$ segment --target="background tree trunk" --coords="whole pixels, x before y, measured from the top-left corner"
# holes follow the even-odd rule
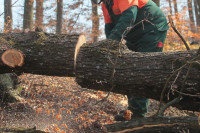
[[[90,44],[85,44],[79,49],[77,47],[75,51],[75,46],[78,40],[81,40],[79,36],[75,35],[44,35],[44,33],[17,35],[18,37],[16,35],[11,38],[11,36],[3,37],[9,40],[11,40],[16,43],[12,48],[20,49],[25,55],[25,61],[23,67],[13,68],[9,68],[5,66],[0,66],[1,72],[2,73],[13,71],[17,73],[32,73],[45,75],[62,76],[76,76],[77,82],[83,87],[104,91],[110,91],[111,85],[110,79],[113,74],[113,66],[112,62],[114,62],[118,51],[118,43],[114,41],[110,41],[106,40]],[[190,51],[167,53],[139,53],[130,51],[126,46],[122,46],[120,55],[118,58],[118,62],[115,70],[114,81],[115,86],[112,92],[123,94],[132,94],[136,96],[152,98],[156,100],[160,100],[160,96],[167,79],[173,72],[184,64],[188,62],[197,55],[197,51]],[[200,70],[199,65],[194,64],[189,75],[188,75],[185,83],[183,83],[185,77],[188,69],[188,66],[181,70],[175,83],[171,86],[177,74],[175,74],[174,78],[170,80],[166,93],[164,93],[164,102],[170,101],[178,96],[179,92],[184,84],[184,93],[192,95],[200,95]],[[196,110],[200,111],[199,101],[200,103],[200,98],[197,96],[192,97],[188,96],[184,96],[183,100],[179,104],[173,105],[181,109]],[[76,58],[76,72],[74,75],[74,51],[79,54]],[[198,55],[197,60],[200,60]],[[173,93],[170,91],[176,91]]]
[[[99,31],[99,21],[98,8],[98,4],[95,4],[98,3],[98,0],[92,0],[91,0],[92,6],[92,40],[93,42],[97,42],[98,41]],[[94,1],[96,2],[94,3],[93,1]]]
[[[168,0],[169,5],[169,9],[171,16],[172,14],[172,5],[171,0]]]
[[[174,7],[174,11],[175,13],[174,12],[176,19],[176,21],[179,21],[178,14],[178,9],[177,0],[173,0]]]
[[[199,6],[197,1],[199,0],[194,0],[195,14],[197,26],[198,29],[198,25],[200,28],[200,9],[199,11],[200,7],[200,4]],[[199,32],[199,30],[197,29],[198,34]]]
[[[24,13],[23,26],[23,30],[27,29],[32,30],[33,28],[33,2],[35,1],[31,0],[25,0],[24,7]]]
[[[43,26],[43,0],[36,0],[36,17],[35,26],[40,28],[41,30]]]
[[[195,29],[194,20],[193,9],[192,4],[192,0],[188,0],[187,2],[188,6],[188,10],[190,21],[190,28],[193,33],[195,33]]]
[[[63,0],[57,0],[57,18],[56,31],[57,34],[61,34],[62,33],[62,29],[63,21],[62,22],[63,18]]]
[[[4,31],[5,33],[12,32],[12,20],[13,22],[12,17],[12,0],[4,0],[4,14],[5,12],[4,19]]]
[[[200,12],[200,1],[198,0],[196,0],[199,8],[199,14]]]
[[[159,6],[160,6],[160,0],[152,0]]]

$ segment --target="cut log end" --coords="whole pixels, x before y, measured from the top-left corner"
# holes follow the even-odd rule
[[[2,54],[1,59],[4,64],[10,67],[15,68],[16,66],[21,67],[23,65],[24,61],[24,56],[22,52],[18,50],[13,49],[9,49],[7,50]]]
[[[76,71],[76,62],[77,56],[79,52],[81,46],[85,43],[86,43],[86,39],[84,34],[81,34],[78,39],[75,49],[74,58],[74,71]]]

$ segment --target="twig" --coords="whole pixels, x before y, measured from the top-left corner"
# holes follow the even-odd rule
[[[157,116],[163,116],[163,114],[167,108],[174,104],[175,104],[181,101],[182,100],[182,96],[180,96],[176,98],[169,102],[162,108],[160,110],[157,114]]]
[[[169,95],[171,90],[175,90],[173,88],[173,86],[177,80],[180,74],[180,71],[179,71],[171,86],[171,88],[168,93],[168,97],[167,95],[169,101]]]
[[[189,50],[190,50],[190,47],[189,46],[181,34],[176,28],[172,19],[171,15],[168,15],[168,18],[171,25],[173,29],[181,39],[185,45],[186,49]]]
[[[182,82],[180,93],[181,92],[180,94],[179,92],[179,96],[170,102],[162,108],[161,107],[161,103],[164,96],[164,92],[162,92],[161,99],[158,112],[157,113],[158,116],[163,115],[164,111],[170,106],[176,103],[180,102],[181,98],[182,100],[182,91],[183,93],[185,83],[190,73],[193,63],[194,62],[190,62],[189,65],[185,78],[184,79]],[[182,67],[188,65],[188,63],[186,63],[186,64],[182,66],[181,69],[179,67],[179,70],[178,68],[177,70],[180,72],[183,68],[185,67]],[[168,84],[170,79],[174,76],[170,76],[169,80],[168,81],[168,82],[165,83]],[[176,71],[172,74],[173,75],[174,75]],[[193,60],[196,59],[195,57]]]
[[[175,89],[171,89],[174,91],[182,95],[187,96],[200,98],[200,95],[196,95],[188,94],[182,92]]]
[[[156,114],[158,115],[160,111],[163,100],[165,92],[167,88],[168,83],[169,83],[173,76],[175,76],[175,74],[181,71],[183,67],[184,68],[187,64],[185,64],[181,66],[181,67],[174,71],[174,72],[167,80],[164,87],[163,92],[162,90],[160,101],[159,108]]]
[[[105,97],[101,100],[96,102],[94,105],[96,105],[106,100],[110,95],[115,86],[114,79],[115,74],[118,60],[119,55],[121,52],[120,53],[121,49],[122,42],[123,41],[119,42],[118,49],[118,51],[115,56],[114,62],[111,61],[109,57],[109,59],[111,62],[113,66],[112,73],[111,74],[110,81],[112,86],[108,93],[106,97]]]

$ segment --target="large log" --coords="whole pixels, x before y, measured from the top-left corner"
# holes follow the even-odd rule
[[[27,34],[3,35],[3,38],[11,43],[13,43],[12,48],[18,49],[24,53],[25,57],[24,65],[21,67],[12,68],[0,65],[1,73],[9,72],[13,71],[17,73],[31,73],[57,76],[76,76],[77,81],[81,86],[97,90],[108,91],[112,88],[112,84],[114,84],[114,88],[110,91],[117,93],[124,94],[131,94],[136,96],[152,98],[156,100],[160,100],[160,96],[167,79],[173,72],[184,64],[195,58],[195,61],[199,61],[200,59],[199,54],[197,57],[197,50],[191,51],[174,52],[166,53],[139,53],[130,51],[125,45],[120,45],[120,53],[117,59],[117,66],[114,65],[116,60],[116,54],[119,53],[119,46],[118,42],[107,40],[94,43],[86,43],[81,47],[84,38],[83,36],[75,35],[57,35],[41,33],[31,33]],[[164,94],[164,101],[167,102],[177,97],[181,88],[184,87],[183,93],[187,94],[179,104],[173,105],[181,109],[193,110],[200,111],[200,67],[197,62],[194,63],[188,76],[186,82],[182,82],[186,76],[188,66],[183,68],[172,88],[170,83],[168,86],[167,84],[167,90]],[[113,74],[114,66],[115,66],[115,73],[113,80],[110,80]],[[74,75],[74,63],[76,66],[76,74]],[[178,75],[176,73],[174,77],[170,82],[174,82],[174,78]],[[76,48],[75,47],[78,41],[78,44]],[[73,62],[75,58],[76,63]],[[171,87],[171,91],[169,91]]]
[[[4,73],[13,71],[17,73],[24,73],[22,72],[31,73],[44,75],[65,76],[73,76],[74,57],[75,47],[81,45],[86,42],[85,41],[85,37],[84,35],[76,34],[67,35],[53,34],[48,34],[41,32],[31,32],[27,33],[19,33],[5,34],[1,34],[0,41],[1,45],[0,50],[0,54],[3,55],[7,52],[9,53],[11,50],[11,48],[14,49],[21,51],[24,55],[25,56],[25,60],[22,67],[16,67],[15,69],[9,67],[5,66],[5,62],[3,63],[2,57],[1,55],[1,60],[0,67],[1,71],[0,73]],[[16,60],[12,58],[8,60]],[[20,65],[22,64],[21,62]]]
[[[76,74],[77,81],[81,86],[98,90],[106,91],[110,91],[117,93],[130,95],[130,94],[141,97],[148,97],[153,99],[160,100],[161,93],[168,78],[173,74],[175,70],[179,68],[183,65],[190,62],[195,58],[196,64],[194,63],[188,76],[187,75],[187,80],[183,83],[187,73],[189,66],[183,68],[179,75],[177,79],[176,78],[178,74],[177,72],[170,81],[163,96],[165,102],[170,101],[179,96],[178,90],[179,92],[183,86],[183,93],[188,95],[184,97],[182,101],[175,105],[177,108],[184,109],[200,111],[200,65],[198,64],[200,60],[200,52],[197,56],[197,50],[195,51],[169,52],[170,53],[165,52],[161,53],[159,52],[145,53],[133,52],[129,50],[125,45],[122,44],[119,56],[117,60],[116,72],[114,78],[114,88],[111,90],[112,87],[110,79],[113,73],[113,64],[115,61],[116,54],[118,53],[119,45],[117,42],[109,41],[102,41],[92,44],[84,44],[81,48],[78,56]],[[175,82],[172,87],[172,82]]]

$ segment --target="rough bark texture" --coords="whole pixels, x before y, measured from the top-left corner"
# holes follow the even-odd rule
[[[178,52],[166,53],[142,53],[132,52],[128,50],[125,46],[123,46],[118,61],[115,72],[116,71],[114,78],[114,84],[115,86],[112,92],[123,94],[132,94],[136,96],[147,97],[158,100],[166,82],[167,78],[177,69],[195,56],[197,52],[193,51]],[[112,62],[115,62],[115,56],[118,51],[118,44],[112,42],[102,41],[92,45],[90,44],[85,44],[81,48],[78,56],[76,74],[77,81],[81,86],[98,90],[106,91],[110,91],[111,86],[110,83],[110,78],[112,74],[113,68]],[[194,65],[184,85],[184,93],[196,95],[200,94],[200,65]],[[178,78],[173,86],[172,85],[173,90],[169,91],[171,87],[171,84],[167,85],[167,90],[164,95],[164,101],[170,101],[176,97],[177,97],[178,93],[173,94],[174,90],[180,90],[182,86],[182,82],[186,74],[188,66],[181,71]],[[200,97],[190,97],[186,96],[180,103],[176,105],[178,107],[182,109],[187,109],[196,110],[200,111]],[[174,82],[174,78],[178,75],[176,73],[174,77],[170,82]],[[169,100],[166,100],[168,96]],[[198,61],[200,58],[198,56]]]
[[[92,89],[106,91],[110,91],[111,85],[110,79],[113,74],[113,63],[118,52],[119,46],[117,42],[106,40],[90,44],[85,44],[79,49],[81,45],[80,43],[75,50],[75,46],[79,37],[78,35],[46,35],[43,33],[29,33],[31,34],[19,35],[16,37],[7,37],[8,40],[13,40],[9,38],[15,38],[15,43],[14,48],[19,49],[25,54],[25,62],[23,66],[19,68],[12,69],[4,66],[0,66],[1,72],[2,73],[13,71],[20,73],[24,72],[47,75],[62,76],[76,76],[77,81],[82,87],[86,87]],[[113,80],[115,86],[112,92],[123,94],[131,94],[136,96],[152,98],[153,99],[160,100],[160,96],[168,77],[177,69],[195,57],[198,62],[200,59],[199,55],[197,58],[197,51],[189,51],[166,53],[139,53],[128,50],[126,46],[122,45],[120,49],[120,53],[118,59]],[[177,97],[181,88],[184,87],[184,93],[196,96],[184,96],[183,100],[175,106],[181,109],[193,110],[200,111],[200,71],[200,67],[198,64],[194,64],[191,68],[190,74],[188,75],[185,83],[182,82],[186,76],[189,64],[180,71],[175,83],[171,87],[171,84],[177,76],[177,72],[170,81],[164,94],[164,101],[167,102]],[[76,64],[76,75],[73,74],[74,59],[74,51],[79,55],[75,56]],[[22,39],[19,39],[21,35]]]
[[[135,119],[135,120],[118,123],[113,124],[109,125],[105,125],[106,129],[107,127],[108,132],[123,133],[162,133],[176,133],[185,131],[188,132],[188,131],[192,133],[199,133],[200,131],[200,124],[198,119],[200,118],[196,117],[182,117],[166,118],[152,117],[148,117],[150,118]]]
[[[28,33],[18,33],[0,35],[4,37],[0,40],[0,42],[2,45],[2,50],[1,48],[0,53],[4,52],[6,48],[13,48],[18,49],[24,53],[25,57],[25,61],[23,66],[19,67],[14,70],[17,73],[21,73],[25,72],[28,73],[32,73],[44,75],[70,76],[74,76],[73,75],[74,58],[75,46],[80,44],[78,43],[84,43],[85,41],[84,35],[73,34],[71,35],[62,35],[46,34],[42,32],[30,32]],[[2,73],[9,72],[13,69],[5,66],[0,66],[1,72]],[[13,45],[11,47],[9,43]]]

